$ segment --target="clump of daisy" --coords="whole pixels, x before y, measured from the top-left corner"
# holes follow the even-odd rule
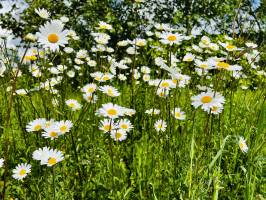
[[[247,153],[248,151],[248,147],[246,143],[246,139],[245,141],[244,137],[240,137],[239,140],[238,144],[240,149],[243,153]]]
[[[60,161],[64,160],[64,156],[62,152],[58,150],[54,149],[50,149],[47,147],[43,147],[45,148],[39,148],[39,149],[34,151],[33,154],[33,159],[41,161],[41,165],[47,165],[49,167],[53,166],[59,162],[62,162]]]
[[[17,165],[15,169],[13,169],[12,173],[13,171],[13,173],[12,177],[18,180],[21,180],[25,178],[28,174],[29,173],[31,172],[31,165],[26,163],[22,164]]]

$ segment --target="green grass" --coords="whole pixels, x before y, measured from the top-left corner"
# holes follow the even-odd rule
[[[109,135],[98,131],[99,117],[95,117],[95,110],[105,103],[112,100],[102,95],[96,105],[83,103],[83,110],[72,113],[61,102],[59,107],[53,107],[51,103],[51,94],[47,92],[36,92],[26,96],[14,96],[11,115],[11,122],[8,130],[1,129],[2,143],[8,145],[7,152],[8,163],[7,182],[7,196],[22,199],[52,199],[53,190],[55,189],[55,199],[166,199],[262,199],[265,194],[265,177],[263,177],[263,167],[265,163],[265,146],[266,108],[263,90],[251,91],[239,90],[233,93],[230,104],[230,97],[226,96],[226,104],[224,112],[217,116],[207,114],[200,109],[195,110],[190,104],[190,98],[193,94],[190,89],[177,89],[177,92],[171,92],[172,98],[158,99],[154,94],[154,89],[149,89],[142,83],[134,88],[133,106],[136,110],[136,115],[130,118],[135,128],[124,142],[115,142],[111,140]],[[68,119],[76,123],[70,133],[53,141],[42,138],[39,133],[27,133],[25,129],[27,122],[40,117],[53,118],[57,120]],[[48,146],[61,150],[65,153],[65,160],[54,167],[55,179],[55,185],[53,185],[53,174],[52,169],[41,165],[32,159],[32,152],[42,146]],[[27,162],[32,164],[32,172],[21,182],[11,178],[11,171],[19,162]],[[131,108],[131,100],[130,86],[126,83],[120,83],[118,88],[122,95],[115,100],[117,104]],[[1,93],[1,125],[4,124],[9,101],[6,93],[2,88]],[[175,106],[180,106],[186,113],[187,117],[185,121],[177,121],[168,112]],[[167,129],[165,133],[157,133],[154,128],[155,121],[160,118],[167,120]],[[249,150],[247,154],[241,152],[238,146],[238,136],[245,136]],[[156,108],[161,110],[160,115],[152,117],[145,114],[145,109]],[[81,99],[81,95],[68,89],[64,90],[66,96]],[[3,169],[0,170],[3,178]]]

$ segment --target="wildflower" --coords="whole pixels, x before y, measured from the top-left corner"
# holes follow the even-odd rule
[[[209,46],[211,42],[210,38],[206,36],[203,36],[201,39],[200,43],[199,44],[200,47],[204,48]]]
[[[45,128],[46,119],[42,118],[38,118],[40,119],[37,119],[28,123],[26,127],[26,131],[29,132],[34,132],[39,131]]]
[[[158,119],[154,125],[155,128],[157,132],[161,132],[159,131],[165,132],[167,125],[165,121],[161,119],[159,121]]]
[[[112,103],[106,103],[108,104],[104,104],[103,103],[102,108],[99,109],[97,113],[101,116],[108,117],[112,119],[119,118],[117,117],[123,116],[124,112],[123,113],[123,109],[122,107]]]
[[[159,109],[151,108],[153,109],[146,110],[145,113],[149,115],[159,115],[160,114],[160,110]]]
[[[4,159],[2,157],[0,160],[0,168],[2,168],[4,164]]]
[[[53,20],[49,22],[48,22],[43,26],[40,27],[39,31],[36,35],[38,38],[38,42],[46,48],[50,49],[52,51],[58,51],[60,46],[64,47],[68,42],[67,34],[68,32],[67,30],[63,30],[64,26],[62,22],[58,20]]]
[[[77,100],[73,99],[68,99],[70,100],[66,100],[66,102],[67,106],[71,108],[72,111],[80,110],[82,106]]]
[[[131,124],[130,120],[126,119],[121,119],[119,122],[118,127],[123,130],[127,132],[128,132],[133,129],[133,125]]]
[[[61,135],[60,129],[55,124],[49,127],[44,129],[44,131],[42,135],[44,138],[50,138],[52,140],[56,138],[58,138],[59,135]]]
[[[40,17],[44,19],[48,19],[50,17],[50,13],[45,9],[41,8],[43,9],[40,8],[39,9],[35,9],[35,11]]]
[[[184,120],[186,117],[185,113],[183,111],[182,112],[180,108],[174,108],[174,111],[173,109],[172,114],[175,118],[176,119],[180,120]]]
[[[248,147],[246,143],[246,140],[242,137],[240,137],[239,140],[239,142],[238,142],[240,150],[244,153],[247,153],[248,151]]]
[[[102,86],[98,89],[101,91],[105,94],[106,94],[111,97],[115,97],[120,96],[120,94],[117,89],[112,86],[106,85],[107,86]]]
[[[175,33],[176,34],[168,32],[163,32],[161,35],[161,39],[160,41],[164,44],[171,44],[169,45],[177,44],[181,44],[182,39],[183,41],[183,36],[179,34]]]
[[[97,95],[96,95],[89,93],[84,93],[83,95],[83,99],[87,101],[89,103],[96,103],[96,102],[98,99]]]
[[[27,175],[27,174],[31,172],[31,165],[26,163],[22,164],[20,164],[16,166],[16,168],[12,170],[13,174],[12,177],[18,180],[20,180],[24,179]]]
[[[234,51],[239,49],[234,45],[231,44],[227,42],[225,43],[219,42],[220,45],[224,47],[227,51]]]
[[[116,141],[121,141],[125,140],[127,135],[126,131],[125,131],[122,129],[118,129],[116,130],[112,130],[111,133],[111,137]]]
[[[105,22],[101,21],[100,21],[98,25],[98,29],[108,30],[112,30],[113,29],[112,25],[109,24]]]
[[[202,106],[202,109],[206,111],[208,111],[214,106],[222,106],[225,102],[225,100],[223,96],[218,92],[206,91],[208,92],[202,92],[201,94],[194,96],[191,97],[192,103],[192,104],[195,108],[199,108],[197,107]]]
[[[39,149],[34,151],[33,154],[33,159],[41,161],[41,165],[48,165],[46,166],[50,167],[60,162],[64,159],[63,153],[61,151],[54,149],[50,149],[47,147],[43,147],[45,148],[39,148]]]
[[[190,62],[194,60],[195,57],[192,53],[188,53],[184,56],[183,61]]]
[[[61,120],[63,121],[56,122],[56,125],[62,135],[63,134],[70,132],[70,130],[73,126],[73,123],[69,120],[65,120],[67,121]]]
[[[215,63],[216,70],[217,69],[223,69],[229,71],[238,71],[242,70],[242,67],[238,65],[231,65],[226,62],[222,61],[219,61]]]
[[[116,129],[117,126],[116,125],[112,119],[105,119],[100,121],[99,130],[104,131],[102,132],[107,133],[115,129]]]
[[[97,85],[93,83],[90,83],[86,85],[80,90],[83,92],[91,94],[95,92],[97,88]]]

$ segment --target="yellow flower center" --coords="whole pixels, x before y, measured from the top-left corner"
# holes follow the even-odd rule
[[[69,107],[73,108],[74,106],[75,108],[75,105],[72,101],[70,104],[69,102]]]
[[[232,50],[236,48],[234,47],[236,46],[228,44],[226,47],[228,50]]]
[[[90,87],[91,88],[88,88],[87,92],[89,93],[93,93],[94,92],[94,88]]]
[[[121,127],[123,129],[127,129],[128,127],[128,125],[126,124],[122,124]]]
[[[116,135],[116,140],[120,139],[122,136],[123,135],[119,132],[117,132]]]
[[[99,77],[95,77],[95,80],[99,81],[101,78],[102,77],[97,76]]]
[[[181,113],[180,112],[176,112],[175,115],[176,119],[177,118],[181,117]]]
[[[230,66],[228,63],[224,62],[218,62],[217,65],[218,68],[228,69]]]
[[[174,35],[170,35],[167,37],[168,41],[172,42],[177,40],[177,37]]]
[[[243,142],[242,142],[238,144],[240,145],[239,146],[241,150],[243,150],[245,146]]]
[[[201,98],[201,102],[204,103],[210,103],[212,101],[212,97],[210,96],[205,96]]]
[[[25,169],[21,169],[19,172],[19,175],[22,176],[26,174],[26,170]]]
[[[48,35],[48,41],[51,43],[57,43],[59,39],[59,36],[56,34],[54,33],[52,33]]]
[[[109,80],[110,78],[108,76],[104,76],[103,79],[105,81]]]
[[[135,44],[138,46],[145,46],[145,43],[143,41],[139,41]]]
[[[173,79],[172,82],[175,84],[177,84],[178,80],[177,79]]]
[[[41,130],[42,126],[39,124],[37,124],[36,126],[35,124],[34,131],[38,131]]]
[[[168,88],[170,85],[168,82],[162,82],[161,87]]]
[[[206,68],[209,66],[206,64],[201,64],[200,67],[201,68],[205,69]]]
[[[189,57],[185,60],[189,62],[193,61],[193,58],[192,57]]]
[[[209,40],[205,39],[206,40],[202,40],[202,43],[206,45],[209,44]]]
[[[60,131],[64,133],[65,132],[67,131],[67,127],[68,126],[64,125],[60,127]]]
[[[58,136],[57,132],[53,131],[51,131],[50,134],[51,137],[57,137]]]
[[[158,129],[161,129],[162,128],[162,124],[158,124]]]
[[[108,124],[109,125],[104,125],[103,129],[106,131],[110,131],[111,130],[111,126]]]
[[[113,96],[114,94],[112,89],[108,89],[107,92],[107,93],[109,96]]]
[[[216,106],[214,106],[210,109],[213,111],[217,111],[218,109],[218,107]]]
[[[48,160],[48,164],[51,165],[53,165],[57,163],[56,158],[52,158],[51,156]]]
[[[113,116],[117,115],[117,110],[113,108],[112,108],[108,110],[107,113],[108,115]]]

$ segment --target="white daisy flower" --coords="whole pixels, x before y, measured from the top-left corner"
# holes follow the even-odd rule
[[[130,120],[126,119],[121,119],[119,122],[118,127],[123,130],[127,132],[129,132],[133,129],[133,125],[131,124]]]
[[[179,34],[175,33],[165,32],[163,32],[160,37],[161,37],[161,40],[160,41],[164,44],[171,44],[169,45],[177,44],[181,44],[182,40],[183,40],[183,36]]]
[[[120,96],[120,94],[116,88],[112,86],[108,85],[104,85],[106,86],[102,86],[98,89],[101,91],[105,94],[106,94],[111,97],[115,97]]]
[[[156,131],[158,132],[162,131],[160,132],[165,132],[167,125],[165,121],[161,119],[160,119],[156,121],[154,125]]]
[[[97,112],[100,116],[109,117],[109,118],[114,119],[124,115],[123,108],[121,106],[111,103],[106,103],[108,104],[104,104],[103,103],[102,108],[100,108]]]
[[[26,163],[22,164],[20,164],[16,166],[16,168],[12,170],[13,174],[12,177],[18,180],[20,180],[24,179],[27,175],[27,174],[31,172],[31,165]]]
[[[118,129],[116,130],[112,130],[111,133],[111,137],[116,141],[122,141],[126,139],[127,135],[126,131],[125,131],[122,129]]]
[[[70,120],[66,120],[66,121],[63,120],[58,122],[57,121],[56,125],[62,135],[63,134],[70,132],[70,130],[73,126],[73,124]]]
[[[56,150],[53,149],[49,150],[49,151],[47,155],[45,155],[44,165],[45,164],[49,167],[50,167],[58,163],[59,162],[61,162],[64,158],[63,153],[61,151],[54,149]]]
[[[2,168],[4,164],[4,159],[2,157],[0,160],[0,168]]]
[[[97,85],[93,83],[90,83],[86,85],[81,89],[82,92],[91,94],[95,92],[97,88]]]
[[[71,108],[72,111],[80,110],[82,106],[77,100],[73,99],[68,99],[70,100],[66,100],[66,102],[67,106]]]
[[[180,110],[182,109],[179,108],[174,108],[173,112],[172,110],[172,115],[173,115],[175,119],[181,120],[185,120],[186,116],[184,112]]]
[[[68,31],[67,30],[63,30],[64,26],[62,22],[59,20],[53,20],[49,22],[48,22],[43,26],[40,27],[39,32],[35,33],[38,38],[38,42],[45,48],[47,48],[51,50],[52,51],[58,51],[60,46],[64,47],[68,42],[68,38],[67,35]]]
[[[44,138],[50,138],[52,140],[57,138],[62,134],[59,129],[58,126],[56,126],[55,124],[49,127],[44,129],[44,131],[42,135]]]
[[[202,92],[201,94],[194,96],[191,97],[192,103],[192,105],[196,108],[202,106],[202,109],[206,111],[210,111],[210,109],[214,106],[222,106],[225,102],[225,98],[218,92],[206,91],[208,92]]]
[[[83,95],[83,99],[87,101],[89,103],[96,103],[98,99],[98,96],[90,93],[84,93]]]
[[[46,166],[50,167],[60,162],[64,159],[63,153],[61,151],[54,149],[50,149],[47,147],[43,147],[45,148],[39,148],[39,149],[34,151],[33,154],[33,159],[41,161],[41,165],[48,165]]]
[[[238,145],[239,143],[239,147],[242,152],[247,153],[248,151],[248,147],[246,143],[246,139],[245,141],[244,137],[240,137],[239,140]]]
[[[41,118],[34,120],[30,122],[26,125],[26,131],[29,132],[34,132],[39,131],[45,128],[46,120],[47,119]]]
[[[186,53],[186,54],[183,59],[183,61],[188,62],[190,62],[194,60],[195,57],[196,56],[191,53]]]
[[[98,29],[108,30],[112,30],[113,29],[112,25],[109,24],[105,22],[101,21],[100,21],[98,25]]]
[[[151,108],[153,109],[146,110],[145,113],[149,115],[159,115],[160,114],[160,110],[158,109]]]
[[[50,17],[50,13],[45,9],[43,8],[41,9],[40,7],[39,9],[35,9],[35,11],[40,17],[44,19],[48,19]]]
[[[117,126],[112,119],[105,119],[100,121],[99,130],[104,131],[102,132],[107,133],[117,128]]]
[[[227,42],[226,43],[218,42],[221,46],[222,46],[228,51],[232,51],[239,50],[236,46],[231,44]]]

